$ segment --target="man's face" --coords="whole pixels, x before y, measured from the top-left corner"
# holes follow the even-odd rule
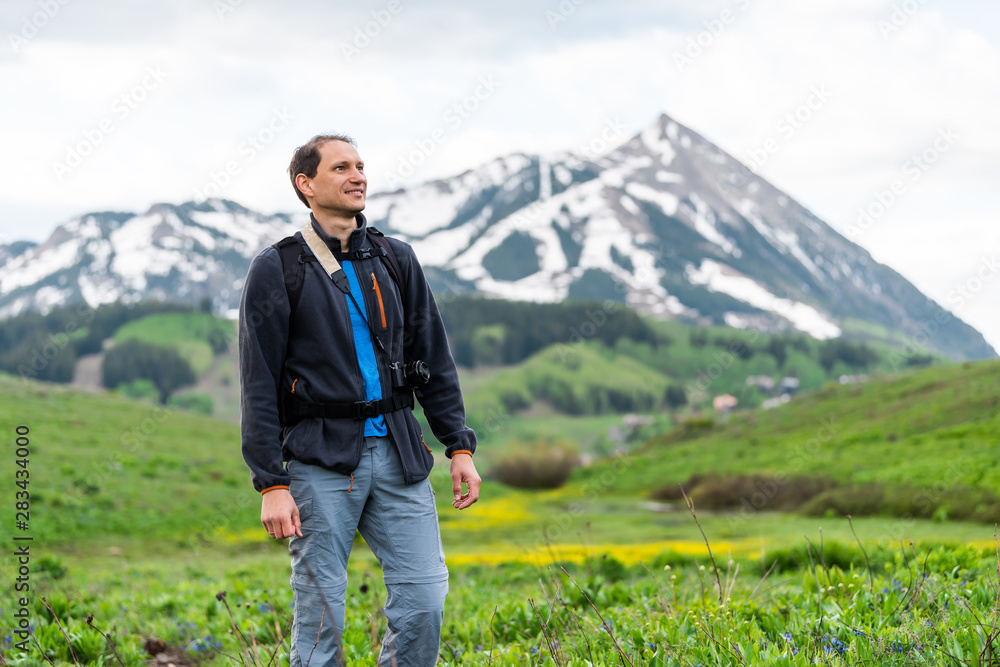
[[[298,186],[310,201],[311,207],[339,217],[352,217],[365,208],[367,181],[364,171],[364,164],[354,146],[344,141],[334,140],[323,144],[319,149],[321,160],[315,177],[310,179],[303,174],[298,175]]]

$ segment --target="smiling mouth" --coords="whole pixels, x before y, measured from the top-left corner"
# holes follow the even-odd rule
[[[356,189],[354,190],[350,190],[345,193],[349,195],[350,196],[362,196],[364,195],[364,191],[360,189]]]

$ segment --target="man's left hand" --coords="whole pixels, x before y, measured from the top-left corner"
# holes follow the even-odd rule
[[[471,455],[463,453],[457,453],[452,457],[450,466],[451,476],[453,481],[454,507],[459,510],[469,507],[478,500],[481,483],[481,478],[477,472]],[[466,486],[467,492],[463,494],[462,489],[463,482]]]

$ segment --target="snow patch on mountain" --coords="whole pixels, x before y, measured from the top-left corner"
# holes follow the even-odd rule
[[[121,289],[109,278],[100,279],[87,274],[81,274],[79,278],[79,287],[83,298],[89,304],[96,304],[109,303],[114,301],[121,297],[122,293]]]
[[[683,175],[677,173],[660,170],[656,172],[655,177],[656,181],[662,183],[683,183],[684,179]]]
[[[649,202],[659,207],[667,216],[675,216],[679,205],[679,199],[676,195],[669,192],[661,191],[640,183],[634,182],[630,182],[625,187],[625,191],[634,198]]]
[[[480,233],[485,224],[482,216],[478,216],[479,219],[459,227],[437,231],[422,238],[410,239],[409,242],[422,263],[432,266],[441,266],[448,263],[463,249],[467,248],[475,236]]]
[[[589,216],[585,228],[585,239],[580,258],[580,266],[586,268],[600,268],[613,275],[624,271],[611,260],[611,248],[622,239],[626,232],[617,217],[605,211],[601,211]]]
[[[400,196],[380,199],[374,196],[370,199],[366,212],[374,221],[388,217],[391,211],[393,227],[402,231],[411,236],[418,238],[448,225],[460,207],[470,197],[470,190],[463,188],[451,189],[443,185],[425,186],[415,188]]]
[[[0,271],[0,293],[6,293],[41,282],[59,272],[73,266],[78,259],[83,240],[76,238],[57,245],[47,247],[39,246],[14,259]],[[51,300],[51,295],[45,299]]]
[[[619,202],[623,208],[632,214],[637,216],[641,214],[641,210],[632,198],[626,195],[622,195],[619,199]]]
[[[45,286],[37,290],[35,297],[35,301],[44,312],[64,302],[71,294],[71,290],[58,288],[54,286]]]
[[[658,122],[646,127],[640,135],[642,142],[654,155],[658,155],[663,166],[670,166],[677,154],[670,139],[664,136]],[[673,139],[676,140],[676,129],[674,129],[674,135]],[[670,132],[669,124],[666,132]]]
[[[692,192],[688,198],[694,208],[690,212],[690,217],[694,223],[695,230],[707,240],[719,247],[729,254],[735,254],[736,248],[731,241],[720,233],[716,227],[716,217],[714,212],[697,194]]]
[[[797,329],[819,339],[826,339],[840,336],[842,332],[838,326],[811,305],[778,297],[754,280],[741,274],[731,267],[705,259],[697,269],[690,264],[686,273],[693,284],[703,285],[712,291],[720,292],[768,312],[772,312],[786,319]]]

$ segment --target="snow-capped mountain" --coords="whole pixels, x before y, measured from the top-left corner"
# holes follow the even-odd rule
[[[369,197],[366,214],[379,229],[412,243],[437,292],[472,292],[518,300],[557,301],[569,298],[614,299],[655,315],[773,331],[798,330],[822,339],[851,334],[922,336],[920,340],[954,358],[989,358],[996,354],[977,331],[942,310],[897,273],[882,265],[789,197],[696,133],[663,115],[634,137],[604,156],[509,154],[457,176]],[[91,213],[60,226],[44,244],[0,246],[0,316],[84,300],[93,305],[122,299],[159,298],[196,303],[208,296],[221,313],[235,309],[249,261],[262,248],[301,227],[308,215],[262,215],[229,201],[211,200],[198,204],[157,204],[144,214]]]
[[[369,198],[367,214],[374,225],[411,243],[423,261],[436,267],[457,286],[468,285],[490,296],[554,302],[568,297],[621,299],[639,310],[659,315],[771,331],[793,328],[820,338],[898,334],[958,359],[997,356],[981,334],[934,303],[896,272],[876,262],[867,251],[843,237],[807,209],[698,134],[663,115],[637,135],[605,155],[590,159],[570,154],[548,158],[526,155],[507,156],[459,176]]]
[[[32,309],[44,311],[58,305],[85,301],[91,305],[148,298],[196,303],[207,297],[222,311],[236,308],[249,262],[262,248],[296,229],[291,215],[260,215],[230,201],[210,200],[201,204],[187,203],[182,205],[156,204],[143,214],[112,212],[89,213],[59,226],[45,242],[6,257],[0,248],[0,315],[5,317]],[[299,228],[307,217],[307,212],[297,221]]]

